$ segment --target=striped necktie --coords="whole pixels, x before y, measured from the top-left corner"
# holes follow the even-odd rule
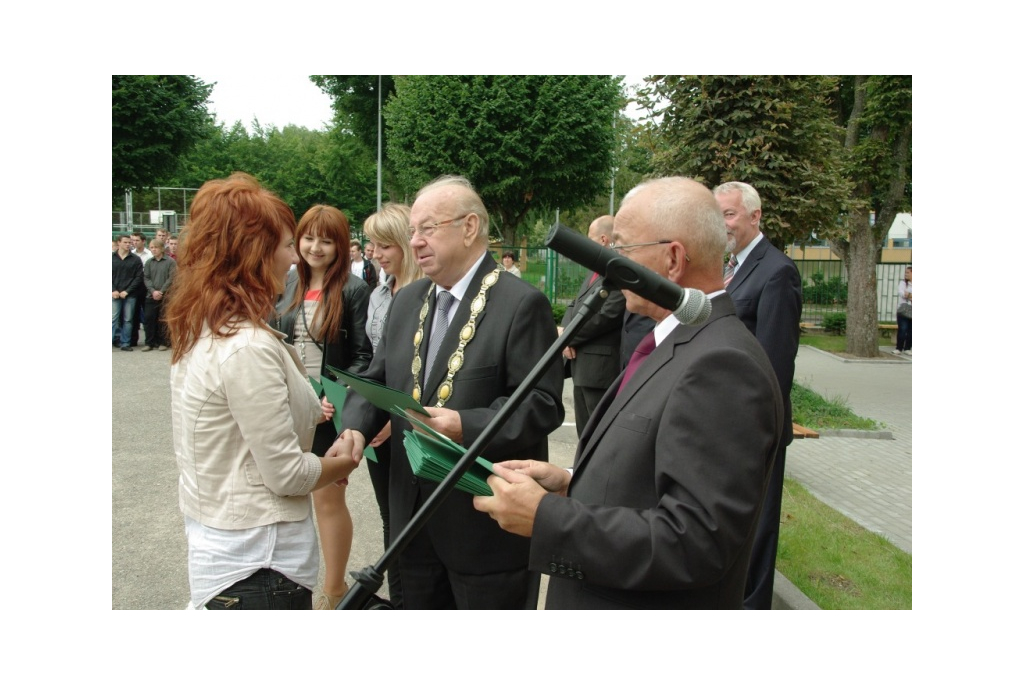
[[[449,309],[454,297],[451,293],[444,291],[438,291],[436,298],[435,323],[433,332],[430,337],[424,385],[431,374],[438,350],[448,329],[448,319]]]
[[[737,261],[735,255],[731,255],[727,265],[724,270],[724,283],[727,287],[733,278],[737,264]]]

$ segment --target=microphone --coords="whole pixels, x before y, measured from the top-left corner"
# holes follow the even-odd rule
[[[683,288],[637,263],[556,222],[545,238],[545,244],[575,262],[599,274],[616,287],[629,290],[661,307],[670,311],[683,325],[702,324],[709,318],[712,308],[711,302],[705,293],[697,289]]]

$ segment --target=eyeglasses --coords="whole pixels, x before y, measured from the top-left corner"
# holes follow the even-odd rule
[[[670,244],[673,240],[660,240],[648,242],[622,245],[617,245],[614,243],[609,244],[609,248],[620,254],[628,254],[636,249],[647,246]]]
[[[408,239],[412,240],[417,234],[424,239],[428,239],[432,237],[437,229],[454,223],[466,218],[470,214],[468,213],[459,217],[431,224],[424,224],[418,228],[410,226],[407,231]]]
[[[643,247],[657,245],[669,244],[675,241],[670,240],[659,240],[649,242],[621,245],[617,245],[614,243],[610,243],[608,247],[621,255],[625,255],[630,253],[636,249]],[[688,254],[684,254],[686,262],[691,262],[690,258]]]

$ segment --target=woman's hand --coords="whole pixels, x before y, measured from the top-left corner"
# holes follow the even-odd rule
[[[325,396],[321,401],[322,414],[318,422],[321,423],[332,420],[335,412],[334,405],[328,401]]]

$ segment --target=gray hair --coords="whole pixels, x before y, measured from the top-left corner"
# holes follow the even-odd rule
[[[414,199],[418,199],[429,192],[447,187],[456,188],[455,198],[458,214],[467,214],[472,213],[478,215],[480,222],[480,241],[487,245],[489,238],[489,215],[481,198],[469,180],[462,176],[454,175],[441,175],[420,189]]]
[[[716,196],[722,194],[740,190],[742,203],[748,214],[761,209],[761,200],[758,193],[755,188],[745,182],[731,181],[722,184],[714,188],[713,192]]]

